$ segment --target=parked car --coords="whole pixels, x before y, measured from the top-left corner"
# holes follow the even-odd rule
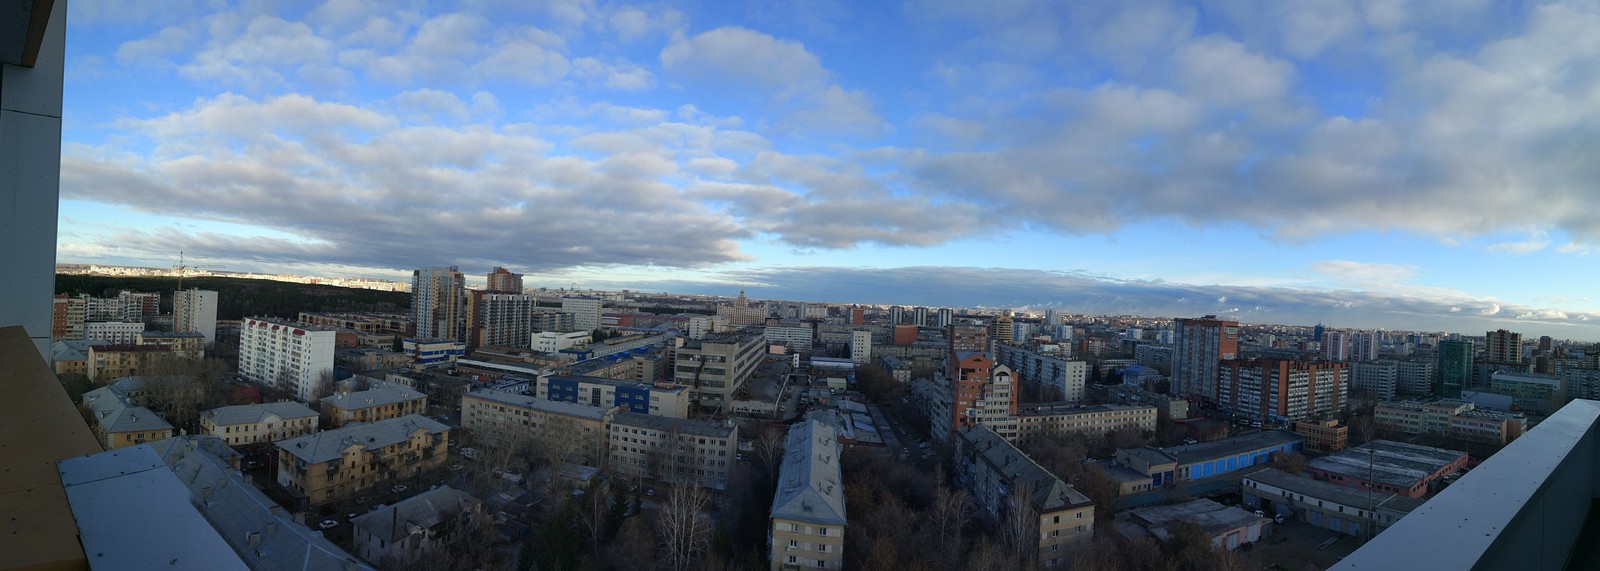
[[[324,530],[332,528],[338,526],[338,521],[334,519],[331,518],[322,520],[318,525],[318,528]]]
[[[397,484],[392,487],[391,491],[395,493],[401,493],[407,491],[407,486],[402,484]]]

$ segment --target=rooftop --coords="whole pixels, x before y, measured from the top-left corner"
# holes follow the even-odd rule
[[[399,541],[414,533],[431,528],[463,512],[478,509],[484,502],[463,491],[452,488],[447,485],[442,485],[377,511],[373,511],[350,520],[354,527],[365,531],[388,542]]]
[[[309,463],[316,464],[342,458],[344,451],[355,446],[370,450],[405,442],[416,430],[425,430],[433,434],[448,433],[449,427],[422,415],[413,414],[371,423],[355,422],[333,430],[329,430],[276,442],[276,446]]]
[[[59,461],[60,476],[82,531],[82,541],[98,567],[185,569],[248,569],[260,571],[372,569],[295,520],[292,515],[253,487],[212,451],[227,453],[232,450],[212,436],[187,436]]]
[[[172,426],[152,411],[144,407],[133,404],[124,396],[109,386],[100,388],[84,393],[82,397],[83,404],[89,407],[96,423],[104,430],[111,433],[138,432],[161,430],[172,430]]]
[[[1407,513],[1421,505],[1423,500],[1390,494],[1374,494],[1370,496],[1366,493],[1349,487],[1284,472],[1275,468],[1268,468],[1244,476],[1244,480],[1250,480],[1287,490],[1300,495],[1333,502],[1347,506],[1362,507],[1370,505],[1380,508],[1385,508],[1402,513]]]
[[[473,398],[523,408],[567,416],[597,420],[602,420],[610,409],[571,402],[542,399],[527,394],[490,389],[482,389],[468,392],[463,398]]]
[[[1309,468],[1343,475],[1362,480],[1369,480],[1404,488],[1410,488],[1426,477],[1464,456],[1465,452],[1456,451],[1385,440],[1375,440],[1362,445],[1347,449],[1339,453],[1310,460],[1307,464]]]
[[[1202,498],[1178,504],[1139,508],[1131,511],[1132,518],[1146,526],[1150,533],[1163,540],[1168,539],[1169,533],[1165,527],[1172,522],[1183,521],[1198,525],[1209,535],[1227,530],[1250,525],[1265,520],[1263,517],[1237,507],[1225,506],[1215,501]]]
[[[1291,431],[1283,430],[1264,430],[1250,434],[1212,441],[1166,448],[1164,452],[1176,459],[1181,464],[1186,464],[1241,454],[1294,442],[1304,442],[1303,437]]]
[[[1054,403],[1039,403],[1022,405],[1017,412],[1018,416],[1069,414],[1140,410],[1147,410],[1153,415],[1156,407],[1137,405],[1108,404],[1082,405],[1070,402],[1056,402]]]
[[[1091,500],[1072,486],[1060,480],[986,426],[980,424],[958,430],[957,435],[968,442],[991,469],[997,472],[1014,487],[1030,484],[1034,490],[1033,504],[1038,511],[1045,512],[1090,504]]]
[[[340,392],[320,399],[321,403],[332,405],[345,410],[384,406],[414,400],[426,398],[424,394],[415,390],[392,384],[387,384],[383,386],[366,390],[346,393]]]
[[[814,419],[793,425],[790,429],[785,444],[785,451],[779,471],[779,485],[773,501],[770,517],[826,524],[846,525],[846,517],[843,489],[838,458],[839,446],[835,430]]]
[[[617,425],[649,429],[662,432],[676,431],[680,433],[724,438],[731,436],[735,430],[733,425],[712,421],[693,420],[656,416],[630,412],[620,412],[612,420],[613,425]]]
[[[210,420],[214,424],[222,426],[260,423],[272,418],[287,420],[315,417],[319,414],[301,403],[290,401],[228,406],[203,411],[201,418]]]

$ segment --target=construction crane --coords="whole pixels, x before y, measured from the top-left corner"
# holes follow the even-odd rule
[[[178,273],[177,291],[183,291],[182,284],[187,269],[225,269],[221,266],[195,266],[185,265],[184,258],[184,252],[180,251],[179,263],[175,268]]]

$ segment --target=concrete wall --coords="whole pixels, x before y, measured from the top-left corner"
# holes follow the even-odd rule
[[[61,126],[67,1],[56,0],[34,68],[0,62],[0,301],[0,326],[22,325],[47,363],[50,353],[60,177]]]

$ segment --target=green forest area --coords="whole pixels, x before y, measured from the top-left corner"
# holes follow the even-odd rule
[[[218,292],[218,320],[233,320],[248,316],[260,316],[294,318],[299,312],[352,311],[396,312],[410,310],[410,293],[230,277],[188,277],[183,280],[183,288],[196,288]],[[129,277],[56,274],[56,294],[87,294],[97,297],[115,297],[120,290],[162,293],[162,313],[171,313],[172,295],[178,285],[177,277]]]

